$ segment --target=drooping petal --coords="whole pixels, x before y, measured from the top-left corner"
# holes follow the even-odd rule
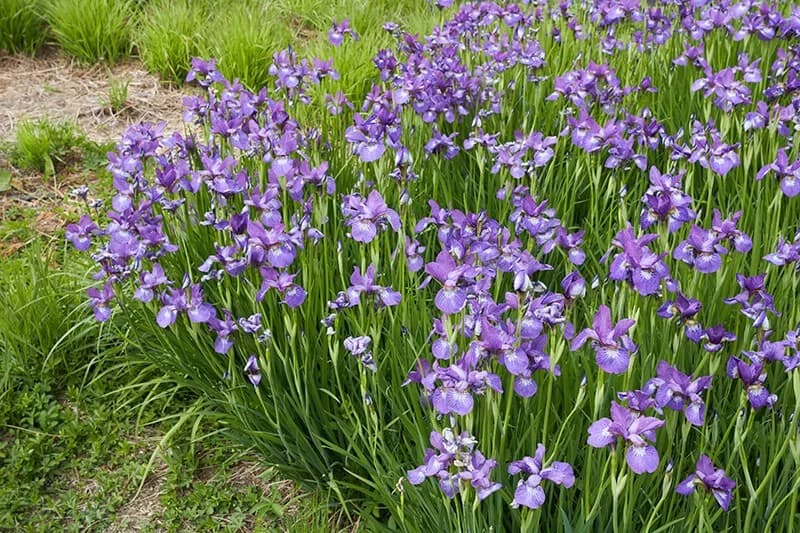
[[[537,485],[533,486],[521,481],[516,490],[512,504],[513,507],[525,506],[532,509],[536,509],[542,506],[545,500],[545,493],[541,486]]]
[[[643,446],[629,446],[626,452],[626,460],[631,469],[638,474],[655,472],[658,467],[659,461],[658,453],[655,447],[651,445]]]

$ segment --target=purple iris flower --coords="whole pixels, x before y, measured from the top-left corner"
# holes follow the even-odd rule
[[[459,132],[454,132],[448,135],[443,134],[434,126],[431,138],[427,142],[424,147],[426,157],[436,154],[442,154],[445,159],[449,160],[454,158],[460,151],[454,140],[458,133]]]
[[[334,20],[332,26],[328,32],[328,41],[334,46],[339,46],[343,43],[345,35],[349,35],[354,41],[358,41],[359,38],[357,33],[349,27],[349,19],[345,19],[340,22]]]
[[[494,483],[489,480],[492,471],[498,463],[492,459],[487,460],[479,450],[475,449],[477,440],[466,432],[456,436],[451,428],[446,428],[441,433],[434,431],[430,433],[430,442],[433,448],[428,448],[425,454],[423,465],[407,472],[407,478],[412,485],[418,485],[424,482],[427,477],[437,477],[441,489],[447,497],[452,498],[461,491],[462,481],[467,482],[477,490],[478,497],[481,501],[503,486],[499,483]]]
[[[663,318],[670,319],[677,319],[679,324],[685,324],[685,336],[697,344],[700,340],[703,333],[703,328],[695,318],[702,308],[702,303],[698,300],[687,297],[683,293],[679,292],[674,300],[669,300],[662,304],[657,311],[657,315]]]
[[[440,384],[433,391],[430,396],[430,401],[438,413],[443,415],[452,413],[463,416],[470,413],[474,405],[473,395],[484,395],[489,388],[499,393],[503,392],[502,383],[499,377],[495,374],[486,370],[477,370],[475,358],[466,355],[453,364],[447,367],[440,367],[436,361],[433,366],[433,373],[430,379],[438,380]]]
[[[606,305],[601,305],[593,320],[593,327],[584,329],[572,339],[571,346],[572,351],[579,349],[587,340],[591,340],[591,347],[595,351],[597,364],[604,371],[614,374],[621,374],[627,371],[630,361],[630,354],[634,353],[638,348],[627,334],[629,330],[636,322],[632,319],[624,319],[613,325],[611,321],[610,309]]]
[[[567,252],[569,260],[572,264],[579,266],[583,264],[585,260],[585,253],[581,247],[583,241],[584,231],[579,231],[575,233],[569,233],[562,226],[557,227],[556,244]]]
[[[164,305],[160,309],[157,314],[156,321],[160,327],[165,328],[173,324],[176,320],[179,312],[187,311],[188,307],[185,288],[177,288],[175,289],[169,289],[161,295],[161,300]]]
[[[739,379],[745,387],[749,403],[753,409],[760,409],[766,407],[772,407],[777,400],[776,394],[771,394],[764,384],[767,377],[763,361],[748,363],[732,355],[728,360],[726,367],[726,372],[729,378],[734,379]]]
[[[561,286],[568,301],[572,302],[577,299],[585,296],[586,292],[586,280],[582,277],[578,271],[573,271],[562,279]]]
[[[239,328],[246,333],[250,334],[254,334],[258,333],[261,329],[262,325],[262,317],[261,313],[255,313],[255,314],[245,317],[240,318],[238,322]]]
[[[663,410],[656,405],[656,401],[654,397],[655,389],[648,381],[644,389],[624,392],[619,392],[617,396],[619,400],[627,402],[627,406],[629,410],[638,415],[644,415],[647,409],[654,408],[659,414],[663,414]]]
[[[134,293],[133,297],[138,300],[145,303],[149,302],[153,299],[154,295],[153,289],[159,286],[169,284],[169,281],[165,274],[163,269],[159,263],[153,263],[151,272],[144,271],[140,275],[140,284]]]
[[[715,353],[720,351],[723,349],[724,343],[736,341],[737,337],[733,333],[726,331],[722,325],[718,325],[704,329],[699,340],[703,342],[702,346],[708,353]]]
[[[574,485],[575,477],[571,465],[565,462],[554,461],[548,467],[542,468],[545,451],[544,445],[539,443],[534,458],[527,456],[520,460],[511,462],[508,467],[508,473],[513,476],[522,473],[528,477],[520,480],[515,491],[514,498],[511,505],[514,509],[523,506],[532,509],[536,509],[542,506],[545,500],[545,494],[541,484],[543,480],[547,480],[570,489]]]
[[[368,336],[360,336],[358,337],[347,337],[344,341],[344,346],[350,353],[350,354],[359,359],[364,367],[373,372],[377,372],[377,366],[374,361],[369,346],[372,339]]]
[[[360,305],[360,294],[376,295],[375,304],[377,308],[394,306],[399,304],[401,300],[401,295],[391,287],[386,287],[375,284],[376,274],[376,268],[374,264],[370,264],[364,273],[360,272],[358,267],[354,267],[350,280],[351,285],[346,292],[350,307]]]
[[[800,231],[795,236],[793,241],[789,242],[780,237],[775,252],[764,256],[764,261],[765,260],[777,266],[782,266],[793,263],[798,263],[798,268],[800,268]]]
[[[649,380],[645,388],[655,388],[655,406],[659,409],[667,408],[677,411],[683,411],[687,421],[696,426],[702,426],[706,407],[700,394],[711,386],[712,376],[704,376],[693,379],[676,368],[671,366],[666,361],[660,360],[657,367],[657,377]]]
[[[766,273],[750,277],[747,277],[741,274],[736,275],[737,281],[742,289],[740,293],[733,297],[722,300],[727,304],[740,304],[742,313],[754,322],[754,327],[766,330],[770,330],[770,324],[767,315],[768,311],[777,316],[781,316],[774,306],[774,297],[766,291],[765,286]]]
[[[612,243],[623,251],[614,256],[610,269],[609,278],[618,281],[626,281],[631,284],[636,291],[644,296],[657,294],[660,290],[661,281],[669,277],[669,269],[663,261],[666,252],[659,255],[655,254],[646,245],[659,237],[655,234],[646,234],[637,239],[634,235],[633,228],[629,226],[617,234]]]
[[[655,430],[664,425],[664,421],[654,417],[638,416],[616,402],[612,402],[610,410],[611,418],[603,418],[593,423],[589,428],[589,436],[587,443],[592,447],[601,448],[615,443],[618,439],[622,439],[627,444],[626,461],[631,469],[637,474],[654,472],[658,468],[659,460],[658,452],[654,446],[647,443],[655,441]]]
[[[681,180],[685,171],[675,175],[661,174],[654,165],[650,170],[649,180],[651,184],[642,199],[645,206],[642,210],[640,221],[642,229],[646,229],[659,221],[667,221],[668,232],[676,232],[683,224],[693,222],[697,215],[691,207],[693,199],[681,189]]]
[[[110,304],[115,297],[112,283],[108,280],[100,290],[93,287],[88,289],[87,293],[90,299],[90,303],[93,309],[94,315],[97,321],[104,322],[110,318],[111,312]]]
[[[735,249],[738,253],[746,253],[750,251],[752,247],[752,240],[748,235],[737,228],[737,224],[742,214],[742,211],[735,212],[729,219],[722,219],[721,213],[716,209],[714,209],[711,229],[720,241],[726,241],[729,248]]]
[[[257,357],[251,354],[244,368],[244,371],[253,386],[256,387],[259,385],[261,378],[260,370],[258,364]]]
[[[703,453],[698,460],[696,466],[696,471],[678,484],[675,491],[682,495],[689,495],[695,492],[696,488],[700,487],[708,492],[710,491],[723,510],[727,511],[730,505],[732,497],[732,491],[736,486],[736,482],[726,476],[724,469],[716,469],[709,457]]]
[[[446,251],[441,251],[437,256],[436,261],[429,263],[425,266],[425,272],[432,278],[442,283],[442,287],[437,293],[435,300],[436,307],[445,314],[456,314],[464,308],[467,296],[466,290],[458,283],[469,271],[469,267],[465,265],[457,265],[452,256]]]
[[[227,353],[233,346],[233,342],[230,338],[238,328],[237,324],[234,320],[230,310],[224,309],[224,319],[220,320],[216,316],[212,316],[208,322],[209,329],[217,333],[214,348],[216,353],[223,354]]]
[[[693,225],[691,229],[687,240],[681,242],[676,248],[673,253],[674,258],[694,267],[698,272],[706,274],[713,273],[719,270],[722,265],[722,260],[721,255],[725,254],[729,251],[720,244],[715,232],[702,229],[698,225]]]
[[[65,235],[68,241],[79,251],[84,251],[88,250],[91,244],[91,237],[99,232],[98,226],[94,223],[89,215],[83,215],[77,223],[72,223],[67,226]]]
[[[262,267],[260,271],[262,278],[262,285],[256,296],[256,301],[262,301],[266,293],[270,289],[275,289],[285,297],[283,301],[289,308],[296,308],[303,304],[307,295],[305,289],[293,282],[297,275],[275,270],[271,268]]]
[[[769,120],[769,112],[766,103],[763,101],[759,101],[756,106],[756,111],[746,113],[743,123],[744,130],[746,131],[765,128]]]
[[[342,211],[346,219],[344,224],[351,228],[351,237],[358,242],[367,243],[372,241],[380,230],[389,225],[396,233],[400,228],[400,218],[396,211],[389,208],[377,190],[372,190],[365,200],[359,194],[345,195],[342,205]]]
[[[786,152],[786,148],[780,148],[774,161],[761,168],[756,175],[756,179],[760,180],[770,172],[774,172],[776,176],[780,181],[780,188],[786,196],[793,197],[800,194],[800,159],[796,160],[790,164]]]
[[[165,328],[173,324],[177,318],[179,312],[186,312],[191,322],[198,323],[205,323],[209,321],[212,316],[215,316],[215,311],[213,306],[205,301],[202,288],[199,284],[194,284],[188,285],[188,278],[184,287],[177,289],[169,289],[161,294],[161,300],[163,304],[157,315],[157,322],[160,327]]]
[[[423,268],[424,264],[424,259],[422,255],[425,251],[426,247],[420,244],[416,239],[412,239],[407,236],[406,241],[405,251],[407,262],[407,267],[410,272],[417,272]]]
[[[271,227],[265,228],[261,222],[249,220],[247,224],[247,233],[250,237],[248,249],[248,255],[252,264],[261,263],[265,258],[274,268],[285,268],[291,265],[295,260],[297,253],[295,244],[282,223],[276,223]]]

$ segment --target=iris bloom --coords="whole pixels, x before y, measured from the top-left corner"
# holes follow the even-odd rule
[[[696,465],[696,471],[679,483],[675,491],[682,495],[688,495],[694,493],[697,487],[702,487],[706,492],[711,492],[723,510],[727,511],[731,502],[732,492],[736,485],[735,481],[726,477],[724,469],[716,469],[709,457],[702,453]]]
[[[611,419],[603,418],[593,423],[589,428],[589,437],[586,443],[596,448],[601,448],[613,444],[620,438],[627,443],[626,461],[632,470],[637,474],[654,472],[658,468],[659,459],[658,450],[647,441],[655,441],[655,430],[664,425],[664,421],[653,417],[639,416],[615,402],[611,402]]]
[[[575,336],[571,344],[571,351],[579,349],[585,342],[590,340],[592,348],[595,352],[598,366],[605,371],[614,374],[621,374],[627,371],[630,360],[630,354],[635,352],[638,348],[627,334],[628,330],[636,323],[634,319],[623,319],[615,325],[612,324],[610,310],[607,306],[601,305],[593,320],[593,327],[585,329]]]
[[[511,462],[508,467],[508,473],[513,476],[521,473],[526,474],[527,478],[519,480],[511,507],[516,508],[523,506],[533,509],[541,507],[545,500],[545,494],[541,484],[544,479],[569,488],[573,486],[575,479],[572,467],[568,463],[555,461],[547,467],[542,468],[545,449],[544,445],[539,443],[534,458],[527,456],[518,461]]]

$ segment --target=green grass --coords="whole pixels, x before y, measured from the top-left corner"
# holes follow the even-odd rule
[[[33,55],[37,52],[47,36],[47,25],[41,13],[42,2],[38,0],[0,0],[0,49],[12,53],[19,53]]]
[[[284,21],[277,17],[271,3],[254,0],[228,1],[216,6],[204,30],[205,39],[199,51],[201,56],[206,58],[215,57],[218,62],[218,68],[232,79],[237,78],[247,87],[256,88],[263,86],[271,79],[267,72],[272,62],[272,54],[292,43],[292,34]]]
[[[14,142],[9,151],[9,162],[14,166],[21,169],[35,171],[52,177],[59,168],[66,166],[80,158],[80,150],[87,142],[85,136],[72,124],[65,121],[56,123],[45,119],[40,119],[33,121],[24,121],[17,126]]]
[[[234,448],[214,425],[175,425],[183,409],[194,413],[192,396],[176,390],[150,366],[138,364],[139,359],[90,318],[91,311],[83,304],[85,260],[73,253],[58,252],[35,245],[0,263],[0,277],[3,281],[0,303],[5,312],[0,315],[0,454],[0,529],[20,531],[80,531],[135,527],[145,531],[265,530],[270,531],[330,531],[346,526],[320,495],[299,492],[294,485],[276,479],[275,472],[258,467],[251,453]]]
[[[128,102],[128,88],[131,80],[127,78],[122,79],[116,78],[110,80],[110,82],[106,102],[107,108],[109,109],[114,113],[118,113],[124,109]]]
[[[85,63],[91,64],[100,62],[113,64],[129,56],[131,52],[131,31],[136,3],[132,0],[45,0],[44,11],[52,32],[58,45],[68,54]]]
[[[207,28],[212,6],[209,2],[190,0],[157,0],[147,4],[141,12],[137,34],[135,40],[139,58],[148,70],[158,74],[165,80],[182,84],[189,70],[191,58],[199,55],[206,39],[204,30]]]

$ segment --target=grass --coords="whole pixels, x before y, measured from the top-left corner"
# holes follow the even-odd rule
[[[139,58],[148,70],[160,75],[162,79],[178,84],[183,82],[189,70],[191,58],[199,55],[207,37],[204,32],[210,18],[211,6],[208,2],[191,0],[156,0],[147,4],[142,11],[139,21],[137,36],[135,40]]]
[[[102,63],[114,64],[130,55],[132,46],[131,35],[132,21],[137,4],[132,0],[45,0],[44,11],[53,35],[59,46],[68,54],[87,64]]]
[[[47,36],[47,25],[41,14],[42,1],[38,0],[0,0],[0,49],[12,53],[18,53],[30,55],[35,55]]]
[[[252,455],[232,447],[213,425],[202,425],[199,440],[196,426],[175,427],[175,413],[191,409],[192,397],[172,390],[167,382],[160,382],[153,368],[136,364],[137,358],[88,318],[91,312],[83,303],[83,258],[34,245],[0,264],[0,279],[5,280],[0,303],[6,311],[0,318],[0,463],[0,475],[5,481],[0,488],[0,530],[124,530],[132,526],[145,531],[257,530],[280,531],[329,531],[340,528],[335,514],[318,495],[300,493],[291,483],[277,481],[274,472],[258,467]]]
[[[110,81],[106,104],[108,109],[115,113],[119,113],[126,107],[128,99],[128,88],[131,80],[128,77],[123,79],[115,78]]]
[[[408,110],[403,116],[403,141],[413,153],[420,179],[407,185],[413,204],[398,208],[399,186],[388,178],[386,160],[370,166],[355,159],[341,139],[352,116],[320,117],[322,87],[311,107],[292,110],[305,126],[319,126],[332,147],[308,150],[302,157],[330,160],[340,194],[374,185],[402,216],[406,234],[386,233],[366,248],[345,237],[339,198],[315,198],[313,221],[327,237],[302,251],[297,279],[310,291],[304,308],[289,311],[274,298],[255,303],[258,273],[240,276],[235,283],[209,283],[210,299],[243,315],[261,311],[273,337],[268,346],[247,337],[228,359],[212,352],[213,335],[184,319],[166,331],[152,322],[159,303],[143,306],[121,297],[124,306],[110,327],[112,342],[98,353],[81,344],[91,337],[109,343],[109,334],[74,318],[83,305],[65,298],[69,290],[30,296],[26,287],[38,285],[24,270],[3,272],[0,279],[23,279],[1,303],[16,311],[0,323],[0,346],[12,354],[4,383],[32,381],[13,399],[11,421],[42,439],[74,433],[89,443],[98,438],[76,426],[60,406],[81,404],[85,416],[126,436],[129,424],[94,408],[89,391],[103,391],[121,414],[140,400],[138,419],[180,420],[180,425],[163,424],[160,435],[177,437],[166,453],[165,525],[206,528],[219,521],[221,508],[232,524],[247,524],[258,498],[250,489],[235,498],[223,493],[231,476],[218,429],[291,477],[324,490],[314,496],[327,513],[311,512],[295,524],[330,526],[327,502],[334,501],[375,528],[462,530],[510,529],[605,530],[668,529],[681,522],[709,530],[791,530],[798,519],[800,377],[772,365],[766,385],[781,398],[779,410],[749,410],[740,385],[724,377],[725,356],[752,348],[759,333],[723,297],[737,293],[734,273],[769,272],[768,285],[784,315],[773,320],[780,335],[800,321],[797,272],[769,267],[760,259],[772,250],[779,235],[791,236],[797,228],[797,205],[781,196],[774,181],[754,182],[753,173],[772,158],[780,142],[770,129],[745,135],[737,122],[688,90],[697,71],[661,68],[681,51],[678,41],[647,55],[629,52],[607,57],[597,50],[597,39],[573,40],[565,28],[563,43],[551,40],[549,21],[540,32],[548,61],[541,84],[527,84],[519,72],[509,72],[503,82],[516,81],[499,115],[484,119],[483,127],[509,141],[517,129],[555,135],[566,125],[562,102],[545,102],[556,76],[592,61],[609,61],[625,84],[636,85],[648,74],[661,92],[630,102],[632,113],[647,105],[672,133],[689,125],[690,113],[716,120],[725,139],[743,141],[741,166],[722,178],[697,165],[687,165],[686,190],[694,197],[700,225],[709,227],[712,208],[745,212],[739,226],[754,238],[754,250],[748,255],[729,253],[718,276],[702,276],[667,256],[668,265],[686,293],[703,301],[703,324],[723,323],[739,340],[722,354],[709,355],[683,337],[680,326],[654,317],[663,298],[642,298],[624,285],[605,280],[609,267],[598,260],[615,233],[638,215],[647,180],[636,168],[604,169],[604,154],[585,154],[560,135],[554,161],[524,182],[550,202],[566,227],[586,229],[584,277],[598,276],[598,286],[568,311],[577,329],[588,326],[599,304],[611,305],[613,318],[633,317],[639,351],[626,375],[600,373],[589,348],[572,353],[558,331],[553,331],[546,350],[562,375],[539,378],[539,393],[526,401],[490,393],[477,397],[475,410],[457,423],[476,434],[481,449],[501,462],[496,474],[507,487],[479,506],[472,493],[451,502],[431,480],[416,488],[403,481],[406,470],[421,463],[430,431],[455,423],[420,406],[420,388],[400,385],[417,359],[428,354],[435,288],[419,289],[425,275],[405,272],[402,261],[403,238],[428,211],[426,199],[468,211],[487,210],[492,217],[505,222],[511,207],[493,196],[509,179],[507,173],[488,174],[486,152],[462,153],[449,161],[423,154],[432,127]],[[426,30],[443,16],[429,7],[355,1],[332,5],[309,0],[275,3],[276,17],[256,3],[240,3],[205,19],[187,5],[152,4],[144,9],[156,32],[170,15],[208,21],[199,52],[218,56],[221,71],[253,88],[264,82],[272,51],[291,41],[319,57],[333,56],[344,77],[338,86],[358,105],[375,78],[370,59],[377,48],[389,46],[386,35],[369,23],[406,15],[412,28]],[[652,377],[661,358],[689,373],[714,375],[706,425],[689,427],[678,413],[668,412],[656,443],[662,458],[657,474],[637,477],[627,470],[622,450],[587,449],[586,427],[604,415],[618,392],[636,388]],[[538,512],[508,510],[514,487],[503,472],[509,460],[532,454],[536,441],[547,444],[548,460],[568,460],[575,467],[579,482],[573,490],[548,490],[547,507]],[[398,308],[376,312],[362,307],[341,312],[331,337],[318,321],[329,312],[327,301],[346,286],[353,267],[377,262],[381,282],[404,293]],[[161,260],[175,281],[195,267],[226,234],[206,232],[195,221],[211,199],[200,193],[173,216],[171,235],[181,252]],[[722,513],[710,498],[687,499],[674,494],[675,484],[688,474],[703,451],[738,482],[731,513]],[[23,485],[71,463],[51,447],[41,452],[31,443],[7,456]],[[742,49],[770,64],[778,45],[749,38],[737,43],[719,34],[705,38],[714,69],[731,64]],[[151,36],[167,77],[180,77],[182,52],[190,45],[190,24],[178,24],[175,49]],[[380,373],[368,375],[341,347],[345,336],[370,334]],[[333,14],[339,19],[350,16],[363,41],[334,49],[325,44],[325,31]],[[132,484],[124,477],[111,478],[96,519],[100,525],[119,509],[113,486],[125,495]],[[255,391],[240,371],[249,352],[261,355],[263,378]],[[264,528],[290,526],[278,519],[286,507],[268,501],[255,512]],[[39,374],[73,375],[77,368],[84,377],[79,388],[37,384]],[[537,279],[555,288],[568,265],[562,257],[552,259],[556,271],[537,273]],[[648,162],[663,170],[678,168],[666,149],[648,153]],[[660,232],[653,249],[669,251],[686,235]],[[28,300],[72,315],[44,316],[40,329]],[[434,231],[421,234],[430,261],[440,249]],[[190,490],[212,467],[220,468],[209,489]],[[19,516],[29,517],[33,507],[24,494],[12,493],[8,501],[20,500]],[[470,133],[470,125],[440,122],[443,132]],[[151,463],[145,460],[126,467],[140,478]],[[493,298],[500,298],[511,286],[508,280],[493,285]],[[69,357],[77,353],[98,358],[88,367]],[[136,395],[151,382],[159,386],[143,398]],[[253,173],[265,170],[259,162],[244,162]],[[33,484],[29,491],[40,501],[45,490]],[[284,197],[282,217],[290,218],[291,203]],[[157,407],[168,397],[173,413]],[[454,339],[459,328],[444,321]],[[462,339],[460,348],[466,351],[473,339]],[[114,460],[103,455],[89,465]],[[124,447],[112,456],[133,455]],[[61,351],[74,340],[78,348]],[[24,461],[29,452],[38,463]]]
[[[9,162],[17,168],[39,172],[48,176],[54,176],[57,170],[79,159],[81,147],[85,146],[87,142],[85,136],[72,124],[66,121],[54,122],[44,119],[38,120],[21,122],[17,128],[14,142],[9,151]]]

